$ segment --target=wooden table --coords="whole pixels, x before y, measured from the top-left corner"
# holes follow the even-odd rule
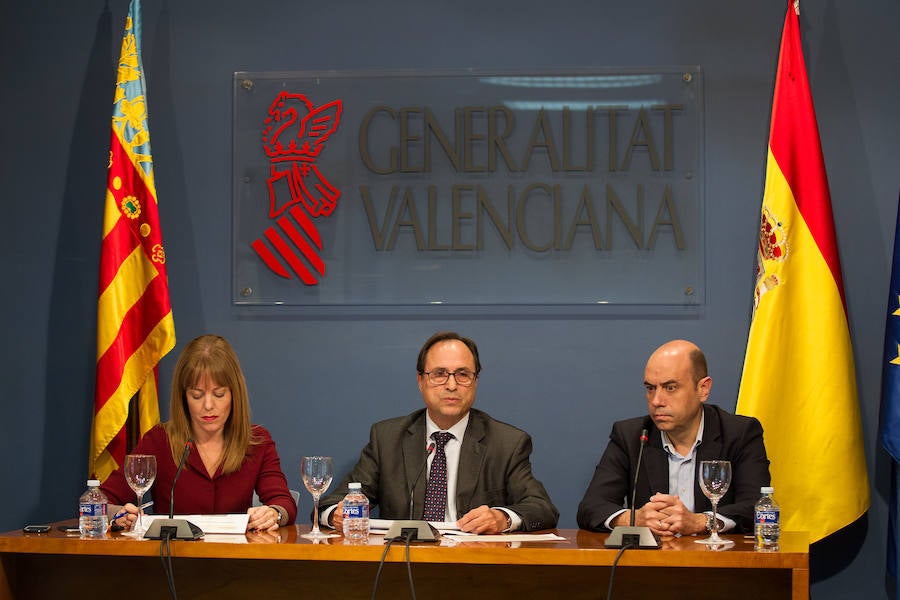
[[[384,547],[380,537],[371,536],[369,545],[348,545],[339,537],[315,544],[301,537],[309,525],[282,528],[277,535],[251,534],[229,538],[212,535],[201,541],[171,543],[175,581],[179,599],[259,598],[269,600],[285,598],[338,599],[370,598],[375,575]],[[507,542],[412,544],[410,555],[416,591],[419,598],[463,600],[470,596],[520,600],[538,598],[605,599],[612,565],[618,551],[602,547],[607,534],[566,529],[555,531],[566,540],[557,542],[516,542],[514,533]],[[711,551],[691,537],[666,540],[661,550],[626,550],[616,566],[612,598],[768,598],[809,598],[809,546],[806,533],[783,532],[778,552],[754,552],[752,542],[739,535],[725,536],[736,543],[729,550]],[[91,588],[95,598],[162,599],[170,597],[156,541],[136,541],[114,533],[105,539],[82,539],[54,530],[47,534],[26,534],[16,531],[0,534],[0,600],[87,597]],[[378,591],[378,599],[410,598],[403,544],[395,543],[388,552]]]

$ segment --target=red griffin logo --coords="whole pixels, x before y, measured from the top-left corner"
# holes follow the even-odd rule
[[[336,100],[317,108],[303,95],[282,91],[270,105],[262,133],[262,144],[270,162],[270,175],[267,181],[269,197],[269,217],[277,221],[266,229],[263,236],[306,285],[316,285],[325,273],[325,265],[320,255],[322,244],[320,236],[310,217],[330,216],[341,193],[327,181],[315,163],[327,140],[339,125],[342,111],[342,100]],[[260,237],[250,244],[270,270],[287,280],[291,274]]]

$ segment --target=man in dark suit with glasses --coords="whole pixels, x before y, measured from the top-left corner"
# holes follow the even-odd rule
[[[384,519],[423,519],[434,522],[456,522],[460,530],[481,534],[520,530],[531,531],[557,527],[558,513],[544,487],[533,475],[530,460],[532,441],[527,433],[473,408],[481,365],[475,342],[454,332],[440,332],[428,339],[420,351],[417,362],[417,382],[426,406],[408,415],[379,422],[372,426],[369,440],[356,465],[334,492],[321,501],[321,519],[324,524],[340,529],[342,522],[341,501],[350,482],[361,482],[363,492]]]

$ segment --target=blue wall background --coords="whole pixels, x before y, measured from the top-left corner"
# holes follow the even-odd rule
[[[428,334],[452,328],[477,339],[485,366],[477,406],[534,434],[534,468],[561,511],[561,527],[575,527],[575,511],[614,420],[645,411],[641,382],[645,358],[660,342],[677,337],[691,338],[707,351],[714,380],[713,401],[733,410],[746,341],[773,79],[785,5],[783,0],[732,3],[719,0],[564,1],[436,0],[417,4],[396,0],[317,3],[287,0],[144,0],[144,62],[149,87],[152,142],[179,346],[162,362],[161,384],[166,389],[177,351],[198,333],[217,332],[229,338],[240,354],[251,390],[254,420],[272,429],[291,485],[299,488],[298,462],[303,453],[331,453],[341,474],[352,465],[373,421],[411,411],[421,405],[414,378],[415,353]],[[350,318],[248,317],[230,306],[231,158],[231,84],[233,71],[414,68],[639,67],[700,64],[705,76],[707,303],[695,317],[475,317],[442,313],[416,318],[364,316]],[[0,502],[0,530],[72,516],[86,476],[94,371],[97,272],[112,93],[128,0],[4,2],[0,11],[0,116],[3,133],[0,143],[0,246],[6,277],[0,307],[4,338],[0,374],[5,393],[0,405],[0,475],[5,491]],[[801,19],[804,45],[831,186],[854,344],[872,496],[868,517],[813,549],[813,594],[815,598],[883,597],[889,461],[876,440],[884,320],[897,201],[900,77],[900,4],[894,0],[804,1]],[[306,494],[300,510],[311,510]]]

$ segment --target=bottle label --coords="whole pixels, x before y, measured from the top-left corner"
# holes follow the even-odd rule
[[[364,511],[365,507],[362,505],[351,506],[343,505],[343,519],[354,518],[363,518],[367,516]]]
[[[780,515],[780,511],[776,510],[757,510],[755,513],[755,522],[764,525],[774,525],[779,524]]]
[[[98,517],[107,515],[107,505],[102,503],[80,503],[80,515],[87,517]]]

